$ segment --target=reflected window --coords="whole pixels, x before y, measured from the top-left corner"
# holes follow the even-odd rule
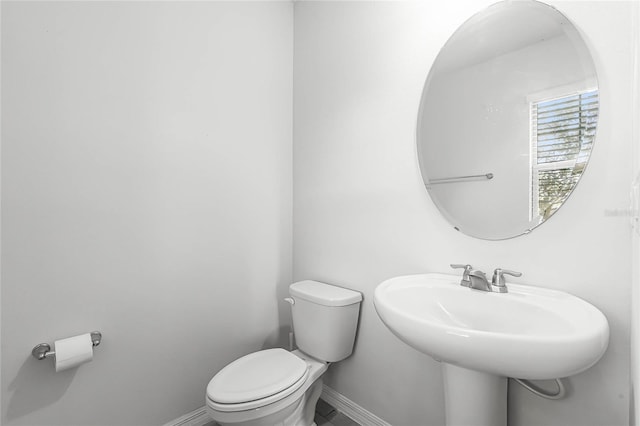
[[[594,89],[538,101],[531,103],[531,216],[531,220],[543,222],[560,207],[579,179],[587,163],[594,139],[598,115],[598,90]]]

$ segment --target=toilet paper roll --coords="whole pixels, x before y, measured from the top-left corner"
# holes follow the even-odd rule
[[[91,339],[91,335],[89,333],[81,335],[55,341],[54,343],[55,349],[55,368],[56,372],[63,371],[77,366],[84,363],[91,361],[93,357],[93,344]]]

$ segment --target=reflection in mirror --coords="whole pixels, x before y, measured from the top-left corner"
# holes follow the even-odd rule
[[[575,27],[558,10],[536,1],[505,1],[494,5],[465,22],[446,43],[436,59],[425,84],[418,120],[417,139],[418,156],[425,185],[437,206],[454,227],[471,236],[494,240],[513,237],[527,232],[544,222],[559,209],[578,182],[587,164],[594,140],[598,115],[598,89],[595,68],[587,47]]]

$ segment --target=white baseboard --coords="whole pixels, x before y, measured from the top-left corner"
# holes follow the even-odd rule
[[[204,406],[193,411],[165,424],[164,426],[203,426],[213,422],[213,421],[207,413],[206,408]]]
[[[323,385],[323,389],[321,398],[340,412],[353,420],[363,426],[392,426],[390,424],[375,415],[326,385]]]

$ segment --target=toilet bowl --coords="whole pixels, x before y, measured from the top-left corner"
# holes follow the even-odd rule
[[[303,354],[298,350],[289,353],[283,349],[270,349],[250,354],[237,360],[223,369],[212,379],[207,388],[207,410],[210,416],[221,425],[264,426],[312,426],[316,404],[322,390],[322,376],[328,367],[328,363],[316,360]]]
[[[314,281],[308,280],[292,284],[290,288],[291,299],[285,299],[292,304],[293,323],[298,349],[291,352],[279,348],[263,350],[246,355],[229,364],[217,373],[210,381],[206,393],[207,413],[220,425],[251,426],[314,426],[315,407],[322,391],[322,376],[328,368],[330,362],[340,361],[352,354],[360,304],[363,296],[358,292]]]

